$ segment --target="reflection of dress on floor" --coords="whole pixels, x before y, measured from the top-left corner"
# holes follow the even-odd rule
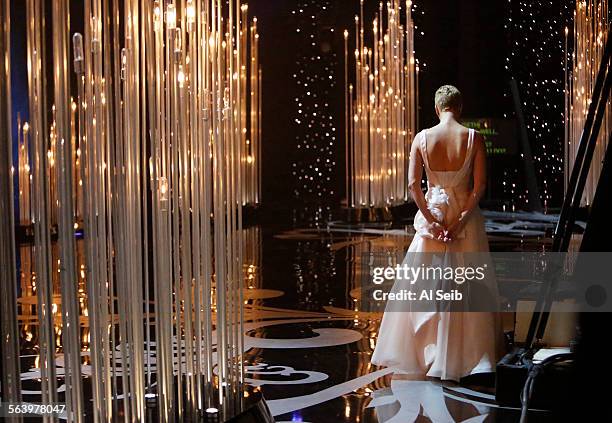
[[[391,367],[411,378],[436,377],[443,379],[458,380],[462,377],[475,373],[494,372],[499,335],[497,317],[494,313],[476,312],[387,312],[383,317],[375,350],[372,359],[373,364]],[[426,195],[428,207],[437,219],[443,218],[445,223],[451,222],[461,213],[471,192],[474,155],[474,130],[470,130],[465,161],[458,171],[432,171],[429,166],[426,147],[426,131],[422,131],[415,139],[419,146],[427,176],[428,188]],[[481,211],[477,207],[471,214],[463,230],[453,242],[446,244],[436,240],[428,233],[427,223],[420,211],[415,215],[414,224],[416,233],[402,264],[417,267],[421,265],[418,253],[443,253],[457,256],[465,252],[489,252],[489,247]],[[396,280],[393,291],[399,290],[406,281]]]

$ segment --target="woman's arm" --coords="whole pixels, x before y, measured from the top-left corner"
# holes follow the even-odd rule
[[[460,214],[458,218],[453,224],[449,226],[448,231],[451,238],[463,228],[473,210],[477,207],[486,189],[487,184],[486,165],[486,150],[483,137],[476,132],[474,142],[475,155],[474,159],[473,172],[474,185],[464,209]]]
[[[428,208],[426,199],[421,187],[421,182],[423,167],[423,160],[419,146],[420,141],[419,137],[423,136],[420,132],[412,143],[409,163],[408,178],[409,190],[417,206],[429,224],[440,224],[433,215]]]

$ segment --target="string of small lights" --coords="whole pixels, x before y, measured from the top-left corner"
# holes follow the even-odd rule
[[[295,138],[298,153],[292,164],[292,174],[294,178],[294,194],[296,198],[325,200],[336,195],[332,181],[336,163],[333,150],[337,140],[337,130],[334,116],[330,107],[331,97],[336,85],[336,68],[338,64],[337,55],[333,50],[331,40],[335,30],[329,22],[330,1],[310,0],[300,0],[292,12],[296,25],[297,43],[296,47],[297,55],[293,77],[298,93],[294,99],[295,116],[294,120]]]

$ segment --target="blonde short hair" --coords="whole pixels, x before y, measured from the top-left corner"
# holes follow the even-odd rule
[[[462,107],[462,97],[461,93],[455,86],[449,85],[443,85],[436,91],[435,96],[435,104],[440,111],[454,110],[455,111],[461,111]]]

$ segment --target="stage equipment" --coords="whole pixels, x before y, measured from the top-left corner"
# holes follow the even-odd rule
[[[261,75],[256,18],[249,20],[248,7],[239,0],[185,0],[163,1],[135,0],[86,0],[71,8],[69,0],[31,0],[13,5],[26,10],[29,121],[17,120],[17,151],[12,152],[9,30],[10,0],[2,0],[0,44],[4,52],[0,93],[0,192],[3,216],[7,216],[0,233],[2,276],[2,401],[20,401],[16,286],[17,264],[33,267],[32,283],[39,326],[31,328],[38,343],[42,403],[66,402],[67,421],[143,421],[153,413],[161,422],[195,420],[206,416],[206,409],[217,408],[217,418],[222,422],[242,412],[246,404],[243,393],[243,261],[242,206],[260,202],[261,168]],[[33,237],[33,253],[15,259],[12,180],[18,180],[19,221]],[[83,396],[91,384],[92,404]]]
[[[557,408],[558,401],[571,400],[571,390],[567,390],[567,382],[574,377],[573,356],[569,354],[560,354],[552,356],[540,362],[535,363],[530,359],[526,359],[522,362],[516,362],[514,354],[507,354],[498,364],[496,370],[496,401],[502,405],[522,408],[521,421],[526,419],[528,409],[551,410]]]
[[[407,173],[411,140],[416,136],[418,93],[418,67],[414,52],[414,23],[412,17],[412,1],[408,0],[405,4],[398,0],[389,1],[385,7],[380,3],[379,11],[372,24],[373,47],[367,47],[365,33],[364,0],[360,0],[360,15],[355,17],[354,84],[349,81],[349,30],[344,30],[345,50],[345,72],[346,176],[347,205],[352,208],[385,207],[402,204],[408,200]]]
[[[610,19],[609,4],[608,0],[589,0],[585,1],[576,1],[572,28],[565,28],[565,139],[564,145],[565,163],[564,173],[566,194],[568,193],[571,169],[578,160],[579,139],[586,122],[591,99],[596,84],[597,72],[601,65],[606,42],[610,32],[609,25]],[[612,131],[612,104],[608,101],[602,120],[601,128],[593,154],[593,163],[587,179],[581,205],[591,205],[599,179],[602,168],[603,159],[606,151],[608,139],[607,135]]]
[[[581,206],[592,165],[598,141],[603,127],[612,84],[611,66],[612,40],[609,36],[604,42],[604,47],[592,92],[592,96],[588,102],[588,110],[580,136],[572,171],[568,182],[567,191],[553,239],[552,252],[567,252],[574,229],[577,211]],[[535,379],[542,369],[534,365],[533,357],[545,332],[553,300],[552,295],[555,290],[559,274],[564,270],[561,262],[548,266],[531,322],[524,348],[519,348],[508,355],[497,365],[497,376],[496,399],[502,403],[509,403],[514,398],[520,398],[524,409],[522,420],[526,419],[526,409],[530,402],[530,396],[535,383],[536,387],[539,379]],[[572,353],[552,357],[550,362],[554,369],[554,363],[573,359]],[[592,251],[592,247],[584,243],[592,236],[593,227],[588,224],[589,237],[585,236],[580,251]],[[601,168],[608,174],[609,156],[607,151]],[[549,405],[562,404],[555,399],[546,400]],[[578,260],[574,269],[574,273],[578,272],[582,263]],[[524,381],[522,394],[517,388],[519,381]],[[608,142],[611,135],[609,131],[605,133]],[[595,209],[591,213],[602,213]],[[611,29],[608,24],[608,34]],[[546,366],[546,360],[541,366]],[[604,195],[609,196],[608,191]],[[564,379],[568,379],[567,373]]]

